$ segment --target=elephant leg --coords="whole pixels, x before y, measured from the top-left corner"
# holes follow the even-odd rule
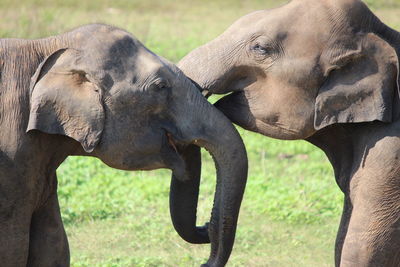
[[[345,267],[379,267],[400,266],[400,179],[392,177],[390,178],[379,176],[367,177],[364,181],[360,180],[354,183],[354,190],[350,193],[353,206],[346,236],[345,238],[341,255],[340,266]]]
[[[15,267],[26,266],[29,250],[29,231],[31,220],[32,208],[31,204],[32,200],[29,189],[26,185],[26,179],[22,176],[18,175],[12,163],[9,162],[0,156],[0,266]]]
[[[345,239],[347,233],[351,215],[352,211],[352,206],[349,195],[345,193],[342,215],[337,235],[335,245],[335,266],[338,267],[340,266],[340,261],[342,253],[342,250]]]
[[[26,266],[29,250],[29,235],[30,213],[26,208],[15,207],[12,212],[14,214],[8,214],[9,211],[5,211],[0,208],[0,266],[15,267]]]
[[[29,253],[28,266],[33,267],[33,266],[44,267],[57,266],[62,267],[70,265],[69,261],[70,259],[68,241],[62,222],[58,200],[56,190],[55,191],[44,205],[33,213],[30,231],[30,236]]]

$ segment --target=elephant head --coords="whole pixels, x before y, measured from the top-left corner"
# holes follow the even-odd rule
[[[359,0],[294,0],[286,5],[275,9],[258,11],[242,17],[214,40],[194,50],[181,60],[178,65],[186,75],[207,91],[217,94],[231,93],[218,101],[215,105],[235,123],[246,129],[279,139],[306,139],[322,128],[335,124],[368,122],[373,121],[390,122],[396,118],[398,112],[393,104],[398,95],[398,82],[400,37],[396,32],[385,25]]]
[[[199,91],[181,71],[166,60],[152,53],[130,34],[122,30],[107,25],[89,25],[76,30],[68,36],[70,45],[55,51],[42,62],[33,77],[31,83],[31,95],[30,114],[27,132],[35,130],[49,134],[63,135],[75,140],[77,149],[74,154],[95,156],[111,167],[127,170],[148,170],[162,168],[167,168],[173,170],[173,180],[171,186],[171,213],[174,224],[179,234],[185,239],[194,243],[208,243],[211,238],[216,267],[219,262],[226,262],[232,249],[239,209],[246,181],[247,171],[247,158],[244,146],[238,133],[228,119],[204,99]],[[203,227],[196,228],[196,215],[200,170],[200,147],[204,147],[213,155],[217,169],[217,184],[210,229]]]

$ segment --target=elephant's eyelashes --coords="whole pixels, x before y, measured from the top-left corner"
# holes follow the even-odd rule
[[[259,61],[263,61],[267,59],[275,60],[278,57],[280,49],[279,50],[279,45],[273,42],[267,38],[259,38],[259,39],[255,41],[250,45],[249,49],[250,53],[254,56],[255,60]]]
[[[263,46],[257,43],[252,47],[252,49],[253,51],[262,55],[268,55],[273,53],[273,47],[268,45],[267,46]]]
[[[165,89],[169,88],[168,84],[165,82],[163,81],[159,83],[158,82],[157,87],[160,89]]]
[[[161,90],[170,88],[170,87],[169,83],[166,80],[160,79],[152,83],[149,87],[150,90]]]

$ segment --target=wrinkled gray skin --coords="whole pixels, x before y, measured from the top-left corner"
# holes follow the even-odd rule
[[[56,169],[69,155],[85,155],[97,157],[111,167],[127,170],[147,170],[167,167],[174,172],[171,187],[171,215],[176,229],[186,240],[196,243],[206,243],[212,240],[213,252],[210,266],[221,266],[228,259],[233,243],[240,204],[246,180],[247,170],[246,153],[240,137],[228,119],[204,99],[196,87],[173,65],[149,51],[128,32],[106,25],[88,25],[62,35],[38,40],[0,39],[0,154],[0,266],[69,266],[68,242],[62,224],[56,190],[57,186]],[[205,226],[196,228],[196,212],[200,171],[199,146],[205,147],[214,157],[218,172],[215,204],[208,232]]]
[[[335,258],[336,266],[400,266],[400,134],[398,82],[399,70],[400,34],[382,23],[360,0],[295,0],[279,8],[255,12],[241,18],[222,34],[214,40],[188,54],[178,65],[187,76],[212,93],[218,94],[233,93],[222,98],[215,105],[234,122],[246,129],[279,139],[305,139],[319,147],[325,152],[333,165],[337,182],[345,195],[344,208],[336,242]]]

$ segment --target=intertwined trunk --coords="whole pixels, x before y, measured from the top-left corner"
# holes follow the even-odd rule
[[[173,175],[171,184],[170,207],[172,219],[175,228],[182,238],[192,243],[206,243],[211,240],[211,255],[208,262],[208,266],[224,266],[228,259],[233,246],[238,216],[247,177],[247,157],[244,145],[237,131],[228,119],[219,111],[206,101],[198,90],[187,90],[187,106],[178,112],[182,114],[190,114],[190,118],[197,118],[190,123],[181,123],[182,127],[180,130],[182,134],[192,145],[186,147],[182,153],[187,165],[187,174],[190,179],[184,182]],[[214,159],[217,172],[217,183],[210,225],[203,227],[196,227],[196,214],[199,188],[201,163],[199,147],[203,147],[209,151]],[[194,106],[198,110],[191,110]]]

